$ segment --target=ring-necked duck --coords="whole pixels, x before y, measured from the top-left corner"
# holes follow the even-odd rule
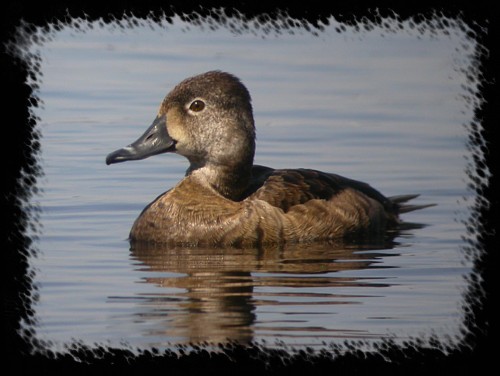
[[[418,195],[406,195],[387,198],[367,184],[337,175],[308,169],[274,169],[253,164],[255,145],[255,133],[250,94],[244,85],[233,75],[218,71],[211,71],[184,80],[166,96],[153,123],[140,138],[133,143],[108,155],[106,159],[107,164],[140,159],[166,152],[173,152],[186,157],[191,162],[185,177],[173,188],[158,197],[144,209],[134,223],[130,233],[130,240],[191,245],[215,245],[255,246],[270,243],[277,243],[332,240],[348,237],[362,237],[381,232],[399,223],[398,214],[426,207],[431,205],[408,205],[404,203]]]

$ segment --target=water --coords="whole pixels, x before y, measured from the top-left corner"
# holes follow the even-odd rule
[[[39,95],[44,106],[36,111],[42,138],[40,194],[33,200],[41,209],[37,255],[29,263],[36,272],[35,284],[40,295],[36,305],[36,338],[59,350],[76,341],[146,349],[154,347],[166,348],[187,342],[264,341],[269,345],[319,346],[348,339],[372,340],[439,337],[444,340],[460,341],[462,331],[464,295],[471,266],[464,250],[465,226],[474,197],[466,187],[470,180],[466,173],[471,151],[465,147],[474,104],[467,103],[465,85],[474,90],[474,82],[468,82],[463,71],[471,70],[473,45],[452,22],[448,33],[427,31],[423,35],[407,26],[395,33],[384,30],[335,32],[335,21],[317,36],[298,29],[293,33],[234,32],[190,25],[176,19],[173,25],[141,23],[135,28],[83,24],[80,31],[68,26],[30,49],[42,57]],[[226,70],[240,77],[252,94],[258,138],[255,163],[277,167],[310,167],[366,181],[387,195],[421,193],[416,203],[438,203],[436,207],[404,215],[407,221],[426,225],[402,233],[382,244],[290,246],[282,250],[130,249],[127,239],[131,225],[144,206],[182,178],[188,162],[176,155],[161,155],[142,161],[106,166],[103,159],[110,152],[135,140],[151,122],[165,93],[183,78],[212,69]]]

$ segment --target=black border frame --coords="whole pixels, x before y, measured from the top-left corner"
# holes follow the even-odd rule
[[[493,286],[496,275],[494,269],[498,264],[496,222],[499,217],[498,191],[498,133],[500,105],[498,83],[499,54],[498,41],[500,20],[492,2],[455,3],[451,6],[440,2],[420,3],[410,6],[404,2],[382,2],[367,4],[354,1],[338,4],[323,1],[297,5],[290,2],[268,2],[264,5],[242,2],[236,6],[213,1],[204,2],[202,6],[191,1],[177,2],[164,2],[152,0],[69,4],[59,0],[50,3],[6,0],[1,6],[0,25],[2,45],[0,52],[0,69],[2,88],[1,107],[3,113],[1,159],[5,173],[2,179],[2,292],[2,314],[3,370],[10,374],[22,374],[44,371],[54,373],[87,374],[91,372],[181,374],[215,371],[230,374],[280,373],[318,371],[358,374],[379,371],[389,374],[421,374],[425,373],[466,374],[486,369],[495,362],[495,346],[493,337],[498,321],[493,315],[497,295]],[[412,19],[416,25],[438,13],[453,18],[461,18],[472,28],[475,38],[485,49],[477,56],[480,79],[481,106],[475,110],[475,122],[481,125],[470,129],[469,143],[480,150],[483,156],[473,155],[475,174],[485,177],[487,168],[492,174],[486,185],[477,180],[472,188],[481,199],[476,202],[469,227],[479,232],[478,243],[470,243],[475,276],[470,281],[466,295],[469,304],[465,309],[466,340],[458,346],[444,349],[440,342],[432,349],[422,347],[417,341],[401,347],[386,342],[376,352],[364,353],[356,349],[355,343],[346,354],[302,350],[289,354],[284,350],[270,350],[257,345],[248,347],[232,344],[222,347],[220,352],[212,353],[201,347],[179,356],[172,352],[145,351],[137,355],[129,351],[101,347],[92,348],[75,344],[68,355],[30,353],[35,341],[19,333],[21,319],[30,322],[33,316],[31,301],[36,298],[27,260],[32,241],[23,234],[33,217],[21,209],[20,200],[27,199],[36,191],[37,180],[43,173],[37,163],[37,153],[40,147],[40,138],[35,129],[37,119],[30,116],[29,106],[37,104],[25,79],[35,73],[24,61],[13,56],[6,42],[23,43],[15,29],[21,21],[38,26],[70,22],[77,18],[107,22],[124,19],[132,15],[139,18],[181,15],[194,22],[223,5],[227,17],[236,11],[248,19],[260,15],[266,19],[274,19],[284,12],[307,28],[313,29],[330,15],[349,26],[364,21],[379,23],[384,16],[397,15],[401,20]]]

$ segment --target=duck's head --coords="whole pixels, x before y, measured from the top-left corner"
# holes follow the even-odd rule
[[[211,71],[184,80],[179,84],[166,96],[161,105],[157,117],[143,135],[133,143],[108,155],[106,159],[107,164],[143,159],[160,153],[173,152],[185,156],[190,162],[188,174],[203,167],[222,171],[230,171],[234,174],[248,174],[252,165],[255,147],[255,133],[250,94],[238,78],[228,73],[217,71]]]

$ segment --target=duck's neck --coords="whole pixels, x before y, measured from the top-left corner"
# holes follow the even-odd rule
[[[228,199],[235,201],[239,201],[241,197],[248,185],[251,177],[252,161],[236,165],[217,165],[208,163],[203,165],[191,163],[190,168],[187,170],[186,175],[198,180],[200,184],[208,185],[218,193]]]

